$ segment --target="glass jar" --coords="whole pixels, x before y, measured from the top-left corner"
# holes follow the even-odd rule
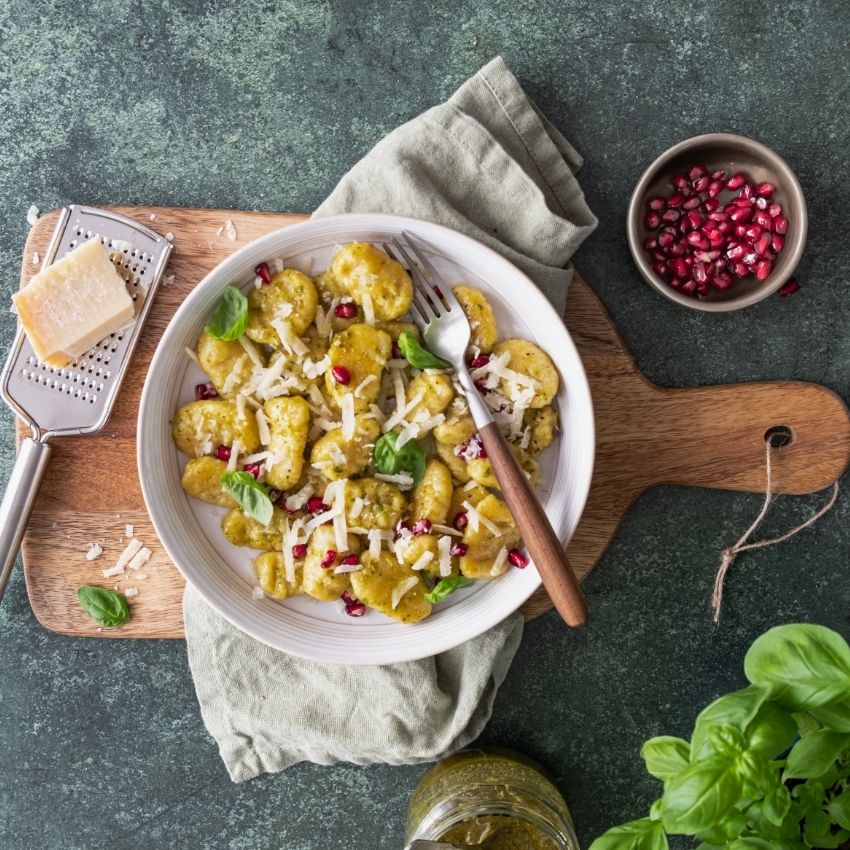
[[[474,846],[489,840],[489,850],[520,846],[535,850],[579,850],[568,807],[562,795],[534,761],[518,753],[498,748],[465,750],[440,762],[427,773],[415,790],[409,805],[406,834],[407,848],[414,839],[451,842],[463,846]]]

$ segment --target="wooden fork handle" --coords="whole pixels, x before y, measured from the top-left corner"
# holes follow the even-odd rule
[[[495,423],[491,422],[480,429],[479,433],[506,502],[512,513],[525,545],[536,566],[554,606],[567,624],[573,627],[581,625],[587,620],[587,607],[578,583],[567,558],[565,550],[554,530],[527,477],[512,452],[505,438]]]

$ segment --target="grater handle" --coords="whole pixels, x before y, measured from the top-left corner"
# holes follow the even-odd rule
[[[0,506],[0,600],[2,598],[7,586],[24,533],[32,511],[40,485],[46,469],[51,452],[50,446],[45,442],[39,442],[27,437],[22,443]]]

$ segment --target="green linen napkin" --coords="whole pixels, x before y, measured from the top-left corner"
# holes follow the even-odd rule
[[[183,601],[188,655],[204,722],[215,740],[232,779],[237,782],[284,769],[301,761],[403,764],[434,760],[471,743],[481,732],[521,639],[523,620],[518,613],[476,639],[433,658],[380,667],[347,667],[312,662],[271,649],[239,631],[210,609],[191,585],[187,585]],[[494,59],[447,100],[392,132],[346,174],[315,215],[349,212],[389,212],[432,221],[461,231],[497,250],[527,273],[563,314],[572,254],[597,225],[574,175],[582,159],[528,98],[501,58]]]

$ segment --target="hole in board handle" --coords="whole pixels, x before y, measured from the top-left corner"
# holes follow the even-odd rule
[[[765,433],[764,436],[765,441],[769,444],[771,448],[779,449],[791,445],[794,441],[795,437],[793,431],[787,426],[782,425],[770,427]]]

